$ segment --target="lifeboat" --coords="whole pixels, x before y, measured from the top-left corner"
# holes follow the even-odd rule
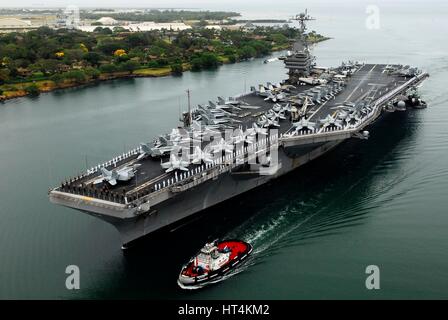
[[[227,240],[223,241],[215,241],[211,243],[207,243],[195,256],[191,258],[189,262],[183,266],[178,279],[178,284],[181,288],[188,289],[194,289],[210,283],[214,283],[223,280],[224,276],[244,262],[252,251],[252,246],[248,243],[238,240]]]

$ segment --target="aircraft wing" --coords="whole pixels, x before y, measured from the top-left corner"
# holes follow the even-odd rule
[[[180,165],[184,167],[188,167],[189,164],[191,164],[187,161],[181,161]]]
[[[97,179],[92,183],[94,184],[98,184],[103,182],[104,178],[102,177],[98,179]]]
[[[137,158],[137,160],[140,160],[144,158],[149,154],[146,153],[141,153]]]
[[[240,108],[245,109],[255,109],[253,110],[258,109],[260,108],[260,106],[244,105],[245,106],[241,106]]]
[[[165,169],[167,169],[171,167],[171,162],[167,161],[169,162],[161,163],[161,167]]]

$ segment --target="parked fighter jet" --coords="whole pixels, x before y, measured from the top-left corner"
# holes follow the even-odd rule
[[[240,109],[244,109],[255,110],[260,108],[260,106],[248,105],[243,105],[239,106]]]
[[[255,123],[253,123],[252,128],[250,128],[246,129],[247,134],[248,134],[254,137],[254,136],[258,134],[261,135],[267,135],[268,133],[268,129],[261,127],[260,127]]]
[[[404,66],[400,65],[396,67],[387,66],[385,69],[385,71],[391,74],[392,74],[404,77],[413,77],[419,74],[420,72],[419,68],[411,67],[408,65]]]
[[[405,77],[413,77],[419,74],[420,72],[417,68],[411,67],[409,68],[404,70],[400,70],[398,73],[400,76]]]
[[[324,129],[329,127],[342,128],[342,124],[341,121],[335,118],[332,115],[328,114],[327,117],[321,120],[320,121],[322,125],[322,129],[320,130],[324,130]]]
[[[341,104],[331,108],[332,109],[341,110],[346,111],[346,112],[360,115],[362,114],[366,114],[371,111],[371,107],[364,101],[360,101],[356,103],[349,102],[345,102]]]
[[[350,113],[349,112],[342,120],[350,127],[355,126],[361,119],[361,118],[358,114]]]
[[[166,136],[162,135],[156,139],[156,140],[152,149],[151,147],[151,156],[155,158],[159,158],[164,156],[170,154],[173,149],[181,146],[180,142],[168,140]]]
[[[202,114],[204,113],[212,117],[217,118],[226,117],[230,114],[229,112],[222,109],[212,108],[214,107],[208,106],[198,105],[198,111]]]
[[[225,100],[221,97],[218,97],[218,104],[221,105],[229,105],[238,106],[242,104],[242,102],[235,99],[231,99]]]
[[[190,144],[190,143],[192,139],[189,132],[185,129],[181,128],[173,128],[171,132],[166,136],[168,141],[175,145],[185,145],[183,146]]]
[[[309,131],[313,131],[314,133],[315,129],[316,123],[310,121],[304,118],[303,117],[300,121],[293,123],[294,129],[294,130],[292,133],[293,135],[298,133],[302,131],[305,132]]]
[[[278,113],[281,112],[282,114],[286,114],[286,112],[291,112],[291,104],[289,103],[285,103],[287,104],[282,105],[278,103],[276,103],[272,108],[272,110]]]
[[[193,139],[200,139],[207,136],[212,136],[219,133],[218,128],[219,130],[219,125],[203,125],[198,121],[194,120],[190,126],[190,130],[192,134]]]
[[[282,87],[283,90],[289,91],[293,89],[296,89],[297,87],[293,85],[289,84],[283,84]]]
[[[287,95],[286,94],[282,92],[278,93],[276,92],[272,93],[271,91],[268,91],[268,93],[267,97],[263,100],[268,101],[276,102],[279,101],[285,101],[287,97]]]
[[[227,118],[216,118],[212,115],[206,113],[202,113],[197,117],[196,116],[195,120],[202,120],[204,124],[209,125],[216,125],[225,124],[229,122],[231,120]]]
[[[209,108],[212,113],[215,112],[219,112],[223,113],[228,116],[233,115],[231,114],[233,113],[229,112],[235,108],[238,108],[238,110],[240,110],[239,108],[235,106],[229,105],[225,105],[217,104],[213,103],[215,102],[209,101]]]
[[[229,112],[222,110],[217,109],[213,109],[199,105],[198,109],[194,112],[194,120],[198,121],[202,121],[205,125],[216,125],[225,124],[231,122],[239,122],[229,117]]]
[[[284,120],[286,119],[285,114],[283,110],[281,110],[277,112],[272,109],[271,109],[266,112],[266,116],[271,119],[280,120]]]
[[[218,142],[211,145],[212,152],[215,153],[221,152],[223,151],[227,153],[232,153],[234,148],[233,144],[229,143],[222,138],[220,138],[222,139]]]
[[[272,92],[276,91],[277,90],[279,89],[271,83],[269,82],[267,82],[267,86],[266,86],[268,89],[269,90]]]
[[[240,128],[236,130],[235,130],[231,138],[232,138],[234,144],[242,144],[240,143],[253,144],[255,141],[255,136],[248,134],[250,133],[245,132]]]
[[[255,87],[252,86],[251,88],[251,92],[255,92],[258,96],[264,97],[268,97],[271,93],[271,91],[266,89],[263,85],[262,86],[260,83],[258,91]]]
[[[210,163],[213,162],[213,158],[210,152],[204,150],[204,151],[198,146],[196,146],[194,151],[192,155],[191,154],[191,159],[193,164],[201,164],[202,162],[206,163]]]
[[[299,80],[301,82],[310,85],[317,85],[326,84],[328,80],[322,79],[311,77],[300,77]]]
[[[189,163],[190,162],[183,160],[181,158],[172,153],[170,156],[170,160],[166,162],[161,162],[161,168],[166,169],[165,172],[170,172],[176,170],[188,171],[187,165],[188,167]]]
[[[125,166],[119,169],[118,170],[114,169],[110,171],[103,167],[100,168],[101,172],[101,176],[92,183],[94,184],[98,184],[104,182],[106,182],[113,186],[117,184],[118,181],[128,181],[134,177],[136,172],[137,167],[141,165],[137,164],[136,164],[132,166]]]
[[[271,119],[266,116],[267,115],[262,115],[256,123],[264,128],[276,127],[280,127],[278,120],[274,119]]]
[[[140,150],[139,154],[137,158],[137,160],[140,160],[149,156],[152,155],[151,148],[145,143],[140,143]]]

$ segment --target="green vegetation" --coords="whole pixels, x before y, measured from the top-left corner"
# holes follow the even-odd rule
[[[10,33],[0,35],[0,91],[7,97],[20,95],[24,93],[33,94],[38,90],[45,91],[88,83],[94,81],[126,76],[162,76],[170,74],[179,74],[190,69],[194,71],[215,68],[224,63],[233,63],[243,60],[266,55],[275,50],[289,49],[293,38],[298,37],[298,30],[289,28],[258,27],[250,31],[225,29],[220,31],[200,27],[178,32],[165,30],[148,32],[130,33],[126,31],[115,32],[99,27],[92,33],[64,29],[54,30],[43,26],[37,30],[24,33]],[[312,31],[307,37],[314,42],[321,41],[325,38]]]
[[[205,52],[195,55],[191,60],[191,69],[194,71],[198,71],[202,69],[209,69],[216,68],[219,64],[219,60],[217,55],[213,53],[209,52]]]
[[[239,16],[241,14],[234,12],[224,12],[198,11],[176,10],[151,10],[144,12],[122,12],[118,13],[110,12],[107,15],[117,20],[136,21],[146,21],[165,22],[193,20],[223,20]],[[97,20],[104,16],[104,13],[86,12],[81,12],[80,15],[82,19],[92,19]]]
[[[36,84],[33,84],[29,85],[24,89],[26,93],[32,96],[36,96],[40,94],[40,91],[37,85]]]
[[[181,63],[176,63],[172,65],[171,66],[171,71],[173,75],[182,75],[183,71],[183,67]]]

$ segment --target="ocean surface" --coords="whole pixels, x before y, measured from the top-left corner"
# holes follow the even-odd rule
[[[186,226],[145,240],[136,248],[123,253],[118,232],[111,226],[91,216],[49,203],[46,192],[65,178],[113,156],[176,126],[180,108],[186,108],[186,88],[192,90],[192,104],[204,103],[213,97],[234,95],[266,81],[276,82],[286,77],[281,61],[263,64],[263,59],[223,66],[214,71],[188,72],[181,77],[149,78],[110,81],[93,86],[48,93],[35,98],[23,98],[0,103],[0,298],[79,299],[127,298],[172,299],[389,299],[448,298],[448,54],[448,43],[446,39],[448,8],[444,2],[379,2],[380,29],[366,29],[366,5],[356,2],[349,5],[308,1],[301,7],[289,0],[284,6],[268,4],[226,8],[243,12],[243,16],[251,18],[286,18],[307,7],[316,19],[308,27],[334,39],[314,46],[318,65],[335,66],[348,59],[377,63],[400,63],[418,66],[432,75],[419,90],[429,109],[392,114],[373,129],[369,140],[348,142],[310,164],[258,190],[208,212]],[[254,251],[248,263],[226,281],[195,291],[183,291],[175,284],[181,265],[209,239],[218,237],[242,238],[253,244]],[[76,264],[81,272],[80,290],[70,291],[65,288],[65,267]],[[377,265],[380,269],[381,289],[366,290],[367,265]]]

